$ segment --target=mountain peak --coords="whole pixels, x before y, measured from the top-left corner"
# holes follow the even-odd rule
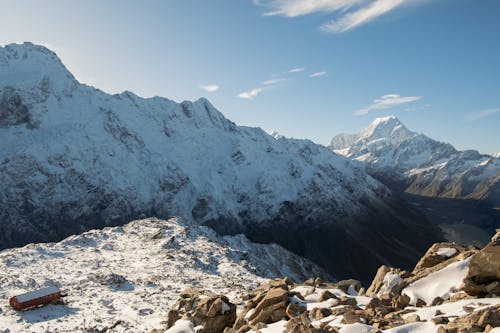
[[[370,141],[380,139],[387,139],[396,144],[401,142],[409,138],[414,136],[416,134],[409,130],[401,123],[397,117],[391,115],[386,117],[377,118],[365,129],[361,132],[359,137],[366,140]]]
[[[22,44],[10,44],[0,47],[0,88],[7,84],[15,88],[25,89],[29,89],[43,81],[46,86],[50,80],[50,87],[55,91],[61,91],[73,87],[76,82],[74,77],[65,66],[57,55],[45,46],[34,44],[30,42],[26,42]]]

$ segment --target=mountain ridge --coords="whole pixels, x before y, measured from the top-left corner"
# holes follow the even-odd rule
[[[353,162],[307,140],[275,139],[259,128],[241,127],[228,120],[205,99],[178,103],[161,97],[143,99],[129,92],[112,95],[79,83],[67,71],[54,53],[42,47],[28,43],[0,48],[0,129],[4,138],[0,143],[0,216],[3,231],[0,240],[4,247],[17,246],[32,242],[51,241],[90,229],[123,224],[138,218],[152,216],[163,218],[175,216],[210,226],[222,234],[244,233],[253,241],[278,243],[300,255],[313,258],[333,275],[340,277],[357,272],[366,279],[381,262],[402,266],[410,266],[429,244],[440,238],[440,234],[416,211]],[[359,253],[340,258],[331,255],[355,246]],[[407,251],[392,250],[392,241],[398,237]],[[411,238],[409,233],[421,235],[420,239]],[[395,222],[402,228],[393,228]]]

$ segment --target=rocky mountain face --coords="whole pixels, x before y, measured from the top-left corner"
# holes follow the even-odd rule
[[[394,116],[376,119],[372,124],[358,134],[354,135],[341,134],[333,138],[329,147],[334,152],[352,159],[364,165],[369,173],[393,190],[401,193],[430,220],[441,226],[448,240],[478,245],[484,245],[488,240],[488,235],[499,227],[500,211],[500,160],[499,156],[481,154],[473,150],[459,151],[449,144],[440,142],[421,134],[410,131]]]
[[[381,179],[387,179],[384,183],[391,183],[402,188],[409,193],[426,196],[435,197],[473,199],[489,201],[495,205],[500,205],[500,159],[495,156],[481,154],[474,150],[458,151],[449,144],[436,141],[424,135],[409,131],[394,115],[383,118],[378,118],[372,124],[357,135],[350,135],[342,134],[333,138],[330,144],[330,148],[337,153],[356,160],[365,162],[370,173]]]
[[[355,163],[307,140],[277,139],[257,128],[241,127],[228,120],[205,99],[179,103],[160,97],[143,99],[130,92],[112,95],[78,82],[53,52],[41,46],[26,43],[22,45],[11,44],[0,49],[0,245],[4,248],[35,242],[59,240],[69,235],[91,229],[123,224],[139,217],[155,216],[164,218],[177,216],[194,223],[208,225],[222,234],[244,233],[254,241],[278,243],[300,255],[311,258],[336,277],[353,275],[366,280],[381,263],[409,267],[431,243],[439,238],[439,231],[429,225],[419,212],[409,206]]]

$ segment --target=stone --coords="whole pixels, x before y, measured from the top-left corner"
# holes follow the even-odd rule
[[[298,317],[307,310],[306,307],[303,306],[299,304],[294,303],[290,303],[287,307],[285,312],[288,317],[291,318]]]
[[[441,305],[444,301],[443,298],[439,297],[438,297],[434,298],[434,299],[431,304],[431,306]]]
[[[403,309],[410,304],[410,297],[404,294],[403,295],[399,295],[393,299],[391,303],[392,307],[399,309]]]
[[[422,307],[426,306],[426,302],[422,300],[420,299],[421,298],[417,299],[416,303],[416,307]]]
[[[439,317],[435,317],[431,319],[432,322],[437,325],[446,324],[450,321],[448,319],[447,317],[437,316]]]
[[[313,308],[310,312],[311,317],[315,319],[316,320],[320,320],[329,316],[332,314],[332,310],[328,308]]]
[[[413,314],[411,315],[410,315],[405,318],[404,317],[404,322],[405,324],[409,323],[413,323],[421,321],[419,316],[417,314]]]
[[[492,327],[500,327],[500,305],[496,305],[481,310],[477,310],[456,319],[452,322],[450,322],[443,326],[444,332],[455,332],[466,333],[483,332],[489,324]]]
[[[360,318],[352,312],[350,311],[343,313],[343,323],[347,324],[351,324],[355,323],[360,322]]]
[[[193,325],[204,327],[196,332],[201,333],[222,333],[225,329],[234,325],[236,318],[236,305],[230,303],[227,297],[222,295],[216,295],[207,291],[202,292],[195,289],[187,289],[182,292],[180,297],[169,312],[167,319],[167,326],[171,328],[178,319],[183,318],[192,321]]]
[[[342,280],[336,283],[335,282],[335,287],[341,290],[346,293],[348,293],[350,285],[351,287],[352,285],[354,289],[357,293],[362,287],[362,285],[360,281],[352,279],[347,279],[349,280]]]
[[[292,333],[312,333],[311,327],[311,323],[306,313],[305,313],[300,316],[301,317],[293,318],[291,319],[287,322],[286,327],[287,332]]]
[[[485,296],[495,294],[500,294],[500,273],[500,245],[496,242],[490,242],[489,244],[473,256],[470,261],[468,273],[464,281],[464,285],[463,290],[471,295],[484,297]]]
[[[338,299],[338,297],[334,294],[329,291],[330,290],[327,290],[323,291],[319,299],[320,302],[322,302],[328,299],[334,298],[332,299]]]
[[[355,298],[344,296],[343,295],[339,301],[339,305],[349,305],[349,306],[353,307],[357,305],[357,300]]]

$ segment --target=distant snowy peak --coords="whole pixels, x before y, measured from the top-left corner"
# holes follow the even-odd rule
[[[270,136],[274,137],[276,139],[282,139],[286,137],[280,134],[280,133],[275,130],[273,130],[270,132]]]
[[[452,145],[434,140],[422,134],[413,132],[407,128],[394,116],[375,119],[368,127],[356,135],[340,134],[332,139],[330,147],[334,152],[366,164],[367,170],[374,176],[387,184],[403,183],[406,191],[411,193],[456,198],[487,199],[500,203],[500,159],[495,155],[483,155],[474,150],[457,151]]]
[[[402,142],[411,138],[415,137],[417,134],[409,130],[394,116],[387,116],[389,117],[377,118],[365,129],[359,134],[359,139],[363,140],[370,141],[381,139],[385,139],[389,140],[392,145],[396,145]]]

